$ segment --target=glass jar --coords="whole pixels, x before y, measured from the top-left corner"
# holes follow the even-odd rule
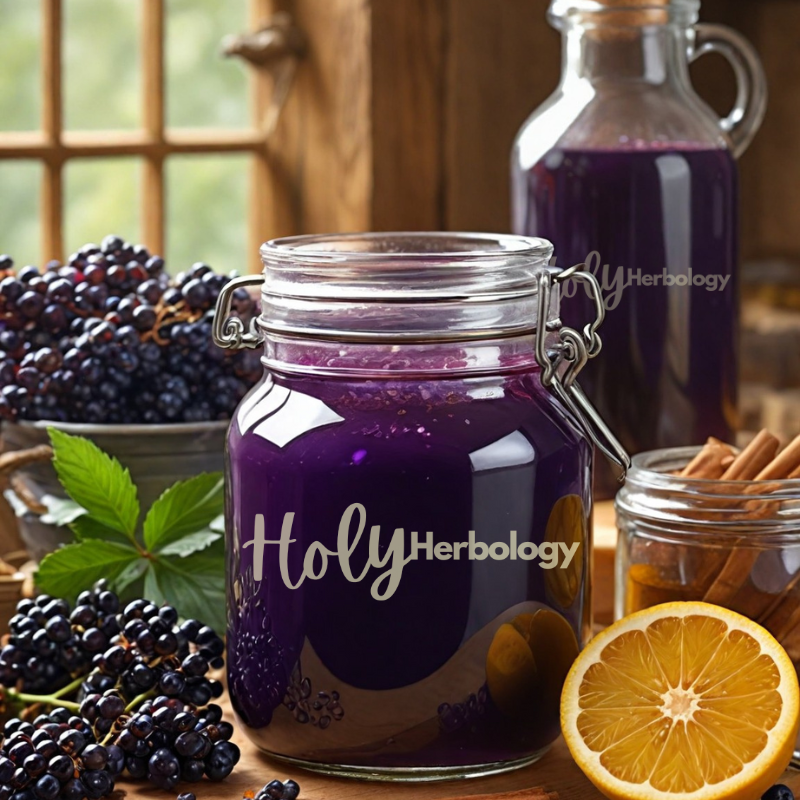
[[[523,124],[512,155],[514,230],[520,234],[542,236],[552,240],[561,266],[585,262],[602,283],[608,315],[603,337],[615,357],[589,364],[582,381],[591,400],[630,452],[704,442],[710,434],[728,441],[737,424],[738,252],[738,174],[734,159],[743,153],[763,121],[767,85],[756,53],[739,34],[721,25],[697,24],[698,0],[666,0],[638,3],[615,0],[552,0],[548,19],[563,34],[563,72],[558,90]],[[717,52],[729,60],[740,82],[736,106],[723,121],[693,91],[688,64],[707,52]],[[566,287],[563,297],[564,320],[569,325],[584,317],[591,301],[579,287]],[[613,478],[598,464],[597,497],[612,498],[616,489]]]
[[[619,533],[615,572],[616,618],[662,603],[677,601],[706,601],[732,609],[765,626],[783,646],[800,674],[800,480],[748,481],[719,481],[677,477],[698,452],[700,448],[675,448],[635,455],[624,487],[615,500]],[[794,756],[800,760],[800,740]]]
[[[542,240],[462,234],[368,234],[282,239],[263,245],[264,275],[233,281],[220,296],[214,338],[224,347],[264,345],[264,378],[241,403],[232,423],[227,446],[228,640],[229,686],[234,709],[247,735],[265,752],[314,770],[369,778],[420,780],[486,774],[525,765],[540,756],[559,733],[558,704],[561,682],[588,632],[592,440],[601,438],[583,412],[583,397],[570,378],[599,345],[591,325],[584,336],[560,327],[557,314],[560,278],[548,264],[553,247]],[[262,281],[262,315],[254,331],[228,315],[232,293]]]
[[[619,533],[616,568],[616,618],[660,603],[685,600],[710,602],[730,608],[761,623],[781,641],[800,668],[800,480],[750,481],[719,481],[678,477],[679,473],[697,453],[699,448],[677,448],[636,455],[624,488],[618,493],[616,504]]]

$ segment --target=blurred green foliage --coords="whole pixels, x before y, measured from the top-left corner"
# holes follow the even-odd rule
[[[141,53],[140,22],[141,0],[64,0],[64,123],[67,130],[133,130],[141,124]],[[166,0],[167,16],[165,43],[167,125],[175,127],[241,128],[248,124],[246,69],[240,61],[223,59],[219,53],[223,36],[247,30],[246,0]],[[176,272],[199,260],[207,261],[220,270],[245,269],[247,250],[246,238],[248,157],[237,154],[171,158],[166,165],[167,253],[169,271]],[[66,253],[111,232],[140,241],[140,163],[136,157],[75,160],[64,171]],[[41,5],[39,0],[0,0],[0,30],[4,43],[0,53],[0,131],[37,130],[41,117]],[[0,160],[0,251],[12,254],[18,264],[40,262],[39,204],[42,169],[38,162]]]

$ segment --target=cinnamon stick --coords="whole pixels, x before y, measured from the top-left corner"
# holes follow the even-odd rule
[[[800,578],[800,572],[798,572],[781,593],[772,603],[766,613],[756,620],[766,628],[780,641],[789,636],[791,632],[800,622],[800,597],[796,591],[797,585]]]
[[[731,446],[711,436],[694,459],[686,466],[679,476],[692,479],[717,480],[729,469],[736,459],[736,453]],[[725,556],[717,549],[703,549],[688,547],[682,557],[692,560],[693,574],[691,581],[691,590],[698,598],[702,598],[723,565]],[[673,545],[667,546],[674,560]]]
[[[759,433],[745,449],[741,451],[721,477],[722,481],[745,481],[754,480],[773,463],[779,450],[780,444],[778,438],[774,436],[765,429]]]
[[[735,459],[735,452],[730,446],[716,439],[711,437],[695,457],[678,476],[687,478],[715,480],[719,480]]]
[[[708,498],[707,512],[699,511],[698,521],[729,523],[751,523],[776,516],[783,500],[775,494],[786,479],[800,479],[800,435],[781,451],[779,439],[763,429],[744,450],[737,454],[731,447],[711,437],[692,461],[679,473],[679,477],[710,480],[707,494],[721,493],[719,499]],[[779,639],[788,637],[800,654],[800,570],[787,583],[779,594],[759,589],[749,581],[755,564],[765,549],[759,546],[757,535],[732,538],[730,547],[687,548],[700,553],[682,552],[681,547],[670,546],[670,558],[658,567],[659,575],[678,560],[689,573],[689,584],[683,583],[691,594],[708,602],[726,606],[762,623]],[[741,482],[741,488],[727,486],[725,482]],[[652,551],[647,562],[655,566]],[[726,490],[733,494],[725,497]]]
[[[781,453],[756,476],[755,481],[780,480],[788,479],[800,469],[800,436],[797,436]]]
[[[797,572],[780,594],[758,620],[782,643],[786,642],[785,647],[800,650],[800,572]],[[800,435],[785,449],[776,460],[761,472],[759,477],[763,480],[780,480],[783,472],[788,472],[788,479],[800,479]]]
[[[762,431],[740,455],[727,472],[741,476],[736,480],[750,480],[755,481],[745,490],[745,494],[753,494],[770,490],[763,482],[786,479],[800,467],[800,436],[778,455],[778,440],[766,431]],[[706,602],[729,607],[734,607],[734,598],[744,587],[762,550],[755,547],[733,547],[721,571],[704,596]],[[776,612],[770,610],[775,604],[766,593],[755,591],[740,598],[734,609],[754,619]],[[754,520],[770,516],[775,512],[777,500],[753,500],[745,505],[745,518]]]

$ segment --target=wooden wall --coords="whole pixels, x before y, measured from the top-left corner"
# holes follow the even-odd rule
[[[764,0],[751,4],[738,4],[733,0],[731,6],[750,5],[754,7],[742,22],[741,27],[752,39],[759,50],[765,67],[770,88],[770,102],[764,125],[743,165],[745,188],[743,199],[745,226],[745,255],[755,257],[773,256],[800,260],[800,134],[800,4],[786,0]]]
[[[523,120],[554,90],[560,70],[560,39],[544,20],[548,0],[273,0],[274,6],[290,10],[309,37],[311,48],[273,146],[273,173],[277,180],[276,201],[284,211],[274,216],[281,233],[370,229],[477,229],[503,231],[509,228],[508,170],[511,144]],[[780,256],[800,259],[800,12],[800,4],[794,0],[704,0],[702,18],[732,25],[750,37],[762,54],[771,87],[771,102],[764,128],[742,162],[743,198],[743,249],[746,257]],[[692,68],[698,91],[722,114],[734,100],[732,72],[720,57],[707,56]]]
[[[508,167],[512,141],[523,120],[555,87],[559,72],[559,36],[544,23],[545,0],[272,0],[276,9],[289,10],[309,38],[310,48],[272,148],[275,200],[291,210],[289,214],[275,214],[280,233],[345,230],[450,229],[506,230],[509,226]]]

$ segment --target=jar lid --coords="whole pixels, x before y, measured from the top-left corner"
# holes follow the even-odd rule
[[[390,369],[408,370],[401,349],[418,348],[415,374],[421,371],[420,349],[434,356],[431,367],[435,372],[462,370],[471,375],[496,374],[500,344],[520,345],[520,350],[502,349],[505,368],[528,368],[539,365],[542,384],[552,389],[597,447],[625,470],[630,459],[574,380],[587,361],[600,353],[601,343],[597,330],[606,315],[599,282],[581,263],[562,271],[551,263],[554,245],[543,239],[504,235],[463,233],[369,233],[293,237],[269,241],[260,248],[264,267],[263,275],[234,279],[220,292],[214,323],[214,341],[222,348],[255,347],[266,342],[265,363],[291,363],[307,370],[306,356],[310,355],[315,372],[344,369],[372,374],[379,366],[360,356],[354,364],[349,346],[375,345],[382,353],[379,372],[385,376]],[[560,323],[560,286],[569,278],[584,285],[597,313],[580,332]],[[240,318],[230,315],[232,293],[260,283],[263,313],[248,332]],[[458,364],[430,352],[444,343],[464,343]],[[308,346],[335,349],[323,358],[307,351]],[[497,351],[491,359],[477,358],[477,351]],[[269,356],[289,350],[292,358]]]
[[[261,247],[263,270],[261,328],[269,334],[334,339],[344,341],[464,341],[531,334],[536,330],[538,316],[539,276],[543,271],[558,272],[550,263],[554,248],[547,240],[514,236],[466,233],[370,233],[294,237],[272,240]],[[557,291],[549,307],[548,323],[557,324],[559,309]]]
[[[700,0],[552,0],[548,13],[551,23],[558,28],[563,27],[564,20],[575,20],[588,27],[619,28],[665,24],[673,20],[684,22],[691,24],[696,21],[700,6]],[[607,38],[615,38],[609,34]]]

